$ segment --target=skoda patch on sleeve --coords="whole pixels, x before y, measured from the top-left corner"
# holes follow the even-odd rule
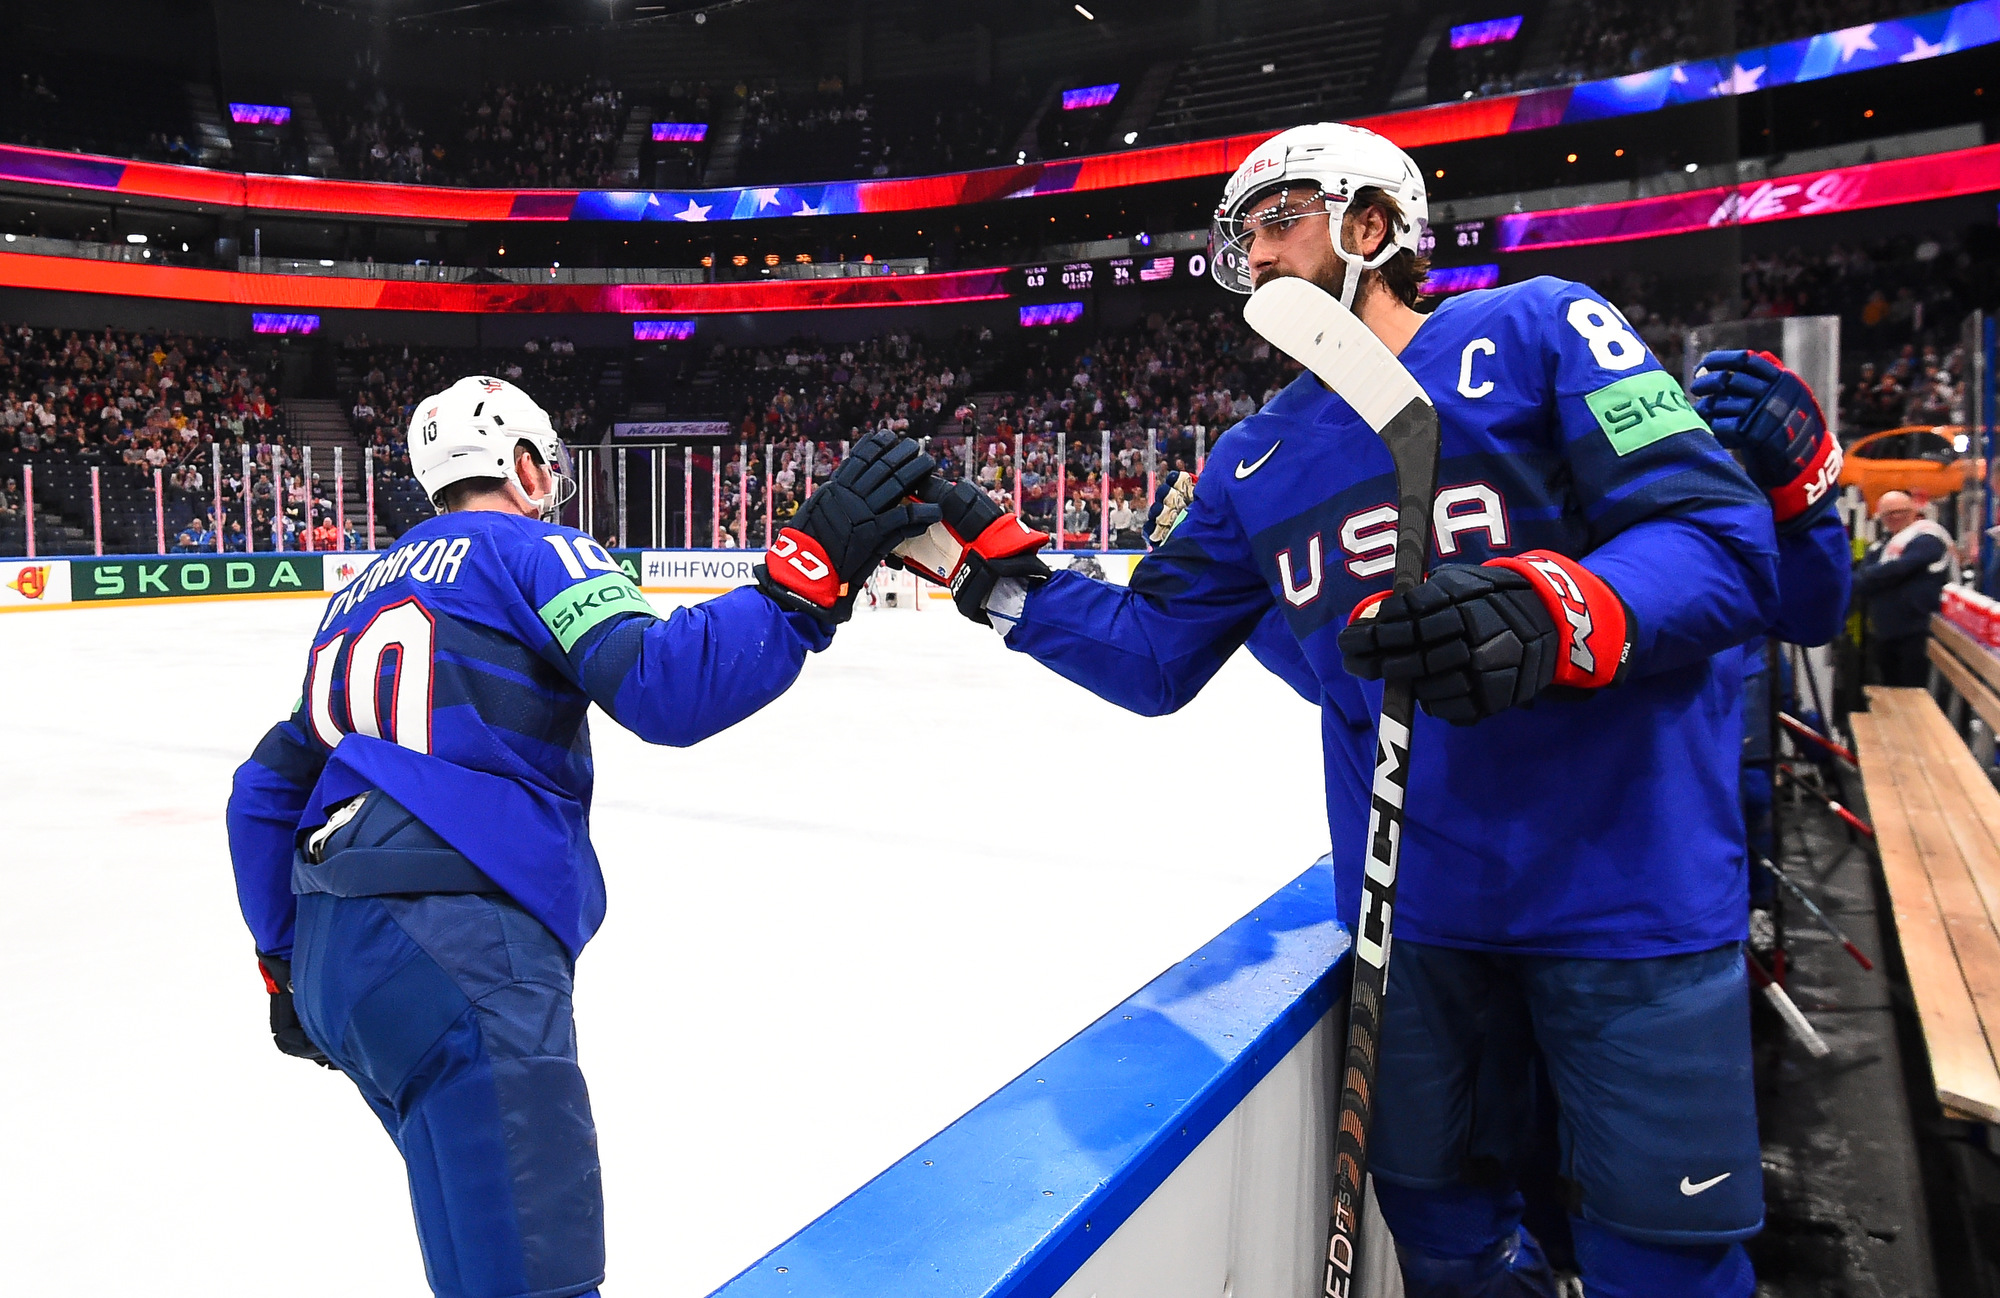
[[[588,631],[611,617],[630,612],[653,614],[651,605],[630,578],[621,572],[610,572],[570,587],[539,609],[539,615],[564,652],[568,652]]]
[[[1673,434],[1707,429],[1678,383],[1666,372],[1656,370],[1622,379],[1586,395],[1585,399],[1616,454],[1621,457]]]

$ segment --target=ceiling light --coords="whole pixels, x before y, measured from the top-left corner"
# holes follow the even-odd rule
[[[324,268],[332,268],[335,264],[334,259],[326,259],[324,258],[319,260],[319,265]]]
[[[1698,170],[1698,164],[1692,162],[1685,165],[1684,172],[1691,174]]]
[[[1127,146],[1135,144],[1138,137],[1138,131],[1132,131],[1126,133],[1123,138],[1123,141]]]
[[[1088,9],[1081,4],[1073,4],[1074,11],[1087,20],[1094,21],[1094,14]]]
[[[143,234],[128,234],[125,239],[129,244],[142,245],[148,243],[148,237]]]

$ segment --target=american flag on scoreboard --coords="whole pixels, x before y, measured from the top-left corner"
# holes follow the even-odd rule
[[[1175,258],[1171,255],[1153,257],[1142,264],[1139,271],[1139,279],[1144,282],[1155,282],[1172,278],[1175,267]]]

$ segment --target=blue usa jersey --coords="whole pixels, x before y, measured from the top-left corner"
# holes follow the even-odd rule
[[[1442,433],[1432,564],[1477,562],[1539,548],[1578,559],[1615,589],[1633,612],[1632,664],[1623,684],[1582,698],[1547,697],[1464,729],[1419,714],[1414,735],[1395,932],[1421,942],[1522,953],[1628,958],[1704,949],[1745,935],[1747,895],[1736,784],[1741,655],[1730,651],[1767,628],[1778,611],[1771,508],[1696,416],[1683,393],[1608,302],[1578,284],[1543,278],[1444,301],[1423,324],[1400,358],[1436,402]],[[1193,695],[1275,607],[1320,687],[1330,829],[1340,897],[1350,923],[1358,900],[1381,688],[1345,673],[1335,639],[1357,602],[1390,584],[1396,524],[1393,466],[1382,443],[1345,402],[1307,373],[1217,442],[1186,516],[1121,590],[1062,572],[1031,594],[1007,642],[1103,697],[1148,715],[1173,711]],[[1296,808],[1264,807],[1250,814],[1296,814]]]
[[[738,722],[780,695],[797,677],[807,652],[825,648],[829,636],[813,618],[786,612],[753,587],[659,617],[609,553],[582,532],[509,514],[474,511],[437,516],[413,529],[329,602],[308,654],[300,702],[236,772],[227,821],[241,907],[261,951],[289,956],[293,935],[292,856],[297,835],[326,822],[326,809],[369,789],[383,790],[473,862],[576,954],[602,923],[605,885],[587,830],[593,778],[586,714],[591,702],[647,741],[684,747]]]

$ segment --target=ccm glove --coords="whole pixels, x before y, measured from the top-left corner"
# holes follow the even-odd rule
[[[1807,529],[1832,508],[1843,455],[1809,386],[1775,356],[1762,351],[1718,350],[1704,355],[1692,387],[1696,410],[1724,446],[1740,455],[1748,476],[1768,494],[1780,532],[1791,535]]]
[[[1428,713],[1453,724],[1469,725],[1511,707],[1526,706],[1543,693],[1572,695],[1617,683],[1626,668],[1634,623],[1622,600],[1601,579],[1571,559],[1545,551],[1532,551],[1478,565],[1448,565],[1405,594],[1375,594],[1360,604],[1337,639],[1347,671],[1362,679],[1411,680],[1415,697]]]
[[[279,957],[259,952],[258,959],[266,990],[270,996],[270,1025],[276,1046],[284,1054],[308,1060],[330,1069],[336,1067],[306,1033],[296,1014],[292,990],[290,962]]]
[[[960,612],[978,624],[992,625],[986,605],[998,582],[1010,578],[1032,589],[1052,574],[1036,553],[1051,540],[1050,535],[1027,527],[1018,517],[1001,509],[986,493],[970,482],[945,483],[933,478],[924,495],[940,512],[940,521],[918,536],[898,546],[892,560],[949,589]]]
[[[1159,484],[1145,520],[1145,537],[1150,547],[1156,547],[1165,542],[1192,501],[1197,481],[1197,475],[1181,470],[1170,472]]]
[[[784,609],[811,614],[830,627],[850,619],[858,588],[898,543],[921,534],[940,519],[938,506],[915,499],[930,478],[936,463],[912,440],[879,430],[858,441],[823,487],[815,491],[773,541],[756,573],[761,589]]]

